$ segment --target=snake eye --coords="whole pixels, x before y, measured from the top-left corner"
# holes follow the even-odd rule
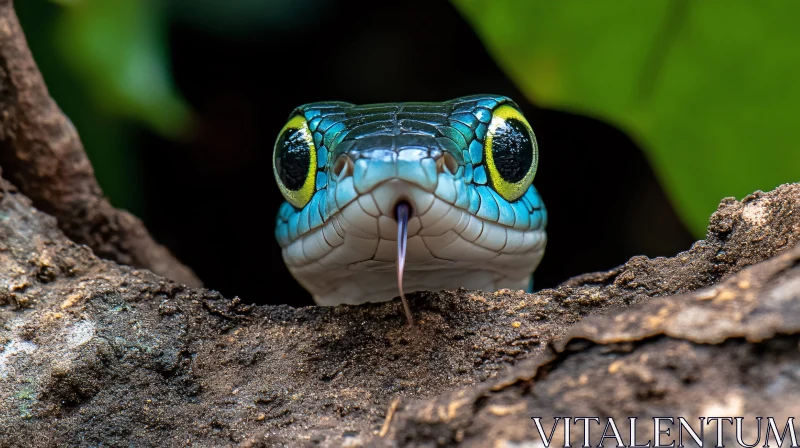
[[[514,201],[523,195],[532,182],[538,163],[538,148],[534,134],[528,122],[517,109],[507,104],[502,104],[493,111],[492,118],[487,131],[484,143],[484,157],[492,187],[504,198],[509,201]]]
[[[310,201],[315,189],[315,176],[317,161],[317,155],[311,132],[304,117],[297,115],[290,119],[281,131],[275,144],[273,156],[273,169],[276,180],[283,195],[288,202],[298,209],[302,208]]]

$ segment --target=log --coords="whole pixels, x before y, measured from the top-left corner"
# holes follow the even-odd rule
[[[462,444],[469,446],[518,446],[536,435],[529,416],[589,412],[642,415],[697,412],[703,406],[760,402],[754,413],[776,402],[789,412],[796,407],[796,377],[780,373],[797,370],[800,284],[798,271],[800,228],[800,184],[784,185],[769,193],[755,193],[741,201],[725,200],[712,218],[707,238],[675,257],[650,259],[638,256],[618,268],[573,279],[558,288],[528,294],[518,291],[485,292],[462,290],[415,294],[410,300],[419,324],[409,330],[399,302],[333,307],[252,306],[208,290],[188,287],[151,273],[99,258],[63,235],[54,218],[32,207],[30,201],[6,182],[0,206],[0,446],[100,445],[173,446],[195,443],[204,446],[428,446]],[[275,290],[266,279],[264,293]]]

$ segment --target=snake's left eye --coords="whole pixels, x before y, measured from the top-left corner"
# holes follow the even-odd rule
[[[517,109],[507,104],[502,104],[493,111],[492,118],[487,131],[484,143],[484,158],[492,187],[505,199],[509,201],[514,201],[523,195],[531,184],[538,164],[538,148],[534,134],[528,122]]]
[[[313,195],[315,188],[315,177],[317,161],[317,155],[311,132],[304,117],[297,115],[290,119],[281,131],[275,144],[273,156],[273,169],[276,180],[285,199],[296,208],[301,209],[309,202]]]

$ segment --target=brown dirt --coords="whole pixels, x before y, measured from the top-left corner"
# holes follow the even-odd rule
[[[530,417],[540,416],[547,435],[556,416],[601,416],[591,440],[597,445],[608,417],[614,418],[625,441],[629,440],[628,417],[639,416],[640,444],[653,437],[652,417],[685,417],[699,433],[698,417],[745,417],[745,440],[749,443],[764,435],[768,417],[774,417],[780,429],[800,412],[800,302],[800,245],[785,253],[747,269],[721,283],[693,293],[651,300],[642,306],[618,311],[612,315],[591,317],[572,327],[567,337],[557,342],[555,351],[510,369],[501,378],[424,401],[414,401],[398,412],[385,438],[373,441],[372,445],[397,446],[537,446],[541,439]],[[723,425],[724,443],[738,447],[732,422]],[[572,429],[572,446],[583,439],[582,421]],[[706,428],[706,445],[716,442],[716,425]],[[552,446],[564,446],[561,423]],[[664,443],[677,439],[678,426],[672,426],[672,437],[664,437]],[[758,432],[755,417],[764,417],[765,428]]]
[[[419,323],[409,330],[398,302],[330,308],[255,307],[207,290],[185,287],[150,273],[97,258],[87,247],[72,243],[58,230],[54,219],[30,207],[28,199],[16,192],[5,194],[0,205],[0,418],[4,423],[0,436],[3,446],[99,445],[172,446],[180,445],[325,446],[395,444],[414,446],[461,441],[522,437],[534,430],[530,424],[513,431],[535,409],[547,414],[569,408],[563,390],[571,383],[583,404],[592,397],[603,402],[611,392],[626,409],[653,410],[684,395],[679,381],[660,386],[664,393],[641,392],[654,383],[623,387],[638,370],[608,376],[608,365],[622,358],[626,366],[646,351],[684,350],[702,345],[704,357],[671,370],[669,358],[650,356],[650,362],[678,379],[687,369],[701,379],[726,366],[717,360],[738,349],[728,363],[751,363],[752,344],[761,344],[773,351],[788,346],[797,322],[793,301],[770,302],[769,313],[759,308],[765,290],[792,279],[791,258],[796,251],[752,269],[748,293],[731,293],[727,283],[712,298],[700,302],[691,294],[650,302],[652,297],[686,293],[720,282],[746,267],[793,247],[800,238],[800,183],[735,201],[726,199],[712,218],[708,237],[677,257],[652,259],[637,256],[620,268],[571,280],[559,288],[536,293],[459,291],[419,294],[410,301]],[[495,399],[515,407],[496,417]],[[589,383],[574,383],[579,367],[585,369]],[[591,314],[608,314],[603,318],[571,326]],[[384,419],[392,406],[397,411],[383,433]],[[737,382],[742,377],[722,376],[721,381]],[[723,321],[717,305],[730,313]],[[794,359],[788,352],[772,360]],[[547,346],[569,333],[567,341]],[[743,309],[759,317],[749,321]],[[461,405],[452,407],[453,393]]]

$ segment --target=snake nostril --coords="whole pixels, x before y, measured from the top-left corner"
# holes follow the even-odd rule
[[[341,154],[336,159],[332,168],[332,173],[337,181],[339,181],[345,178],[353,173],[354,164],[351,158],[346,154]]]
[[[437,171],[441,173],[447,172],[454,176],[458,169],[458,162],[452,154],[448,152],[444,152],[441,156],[436,159],[436,163]]]

